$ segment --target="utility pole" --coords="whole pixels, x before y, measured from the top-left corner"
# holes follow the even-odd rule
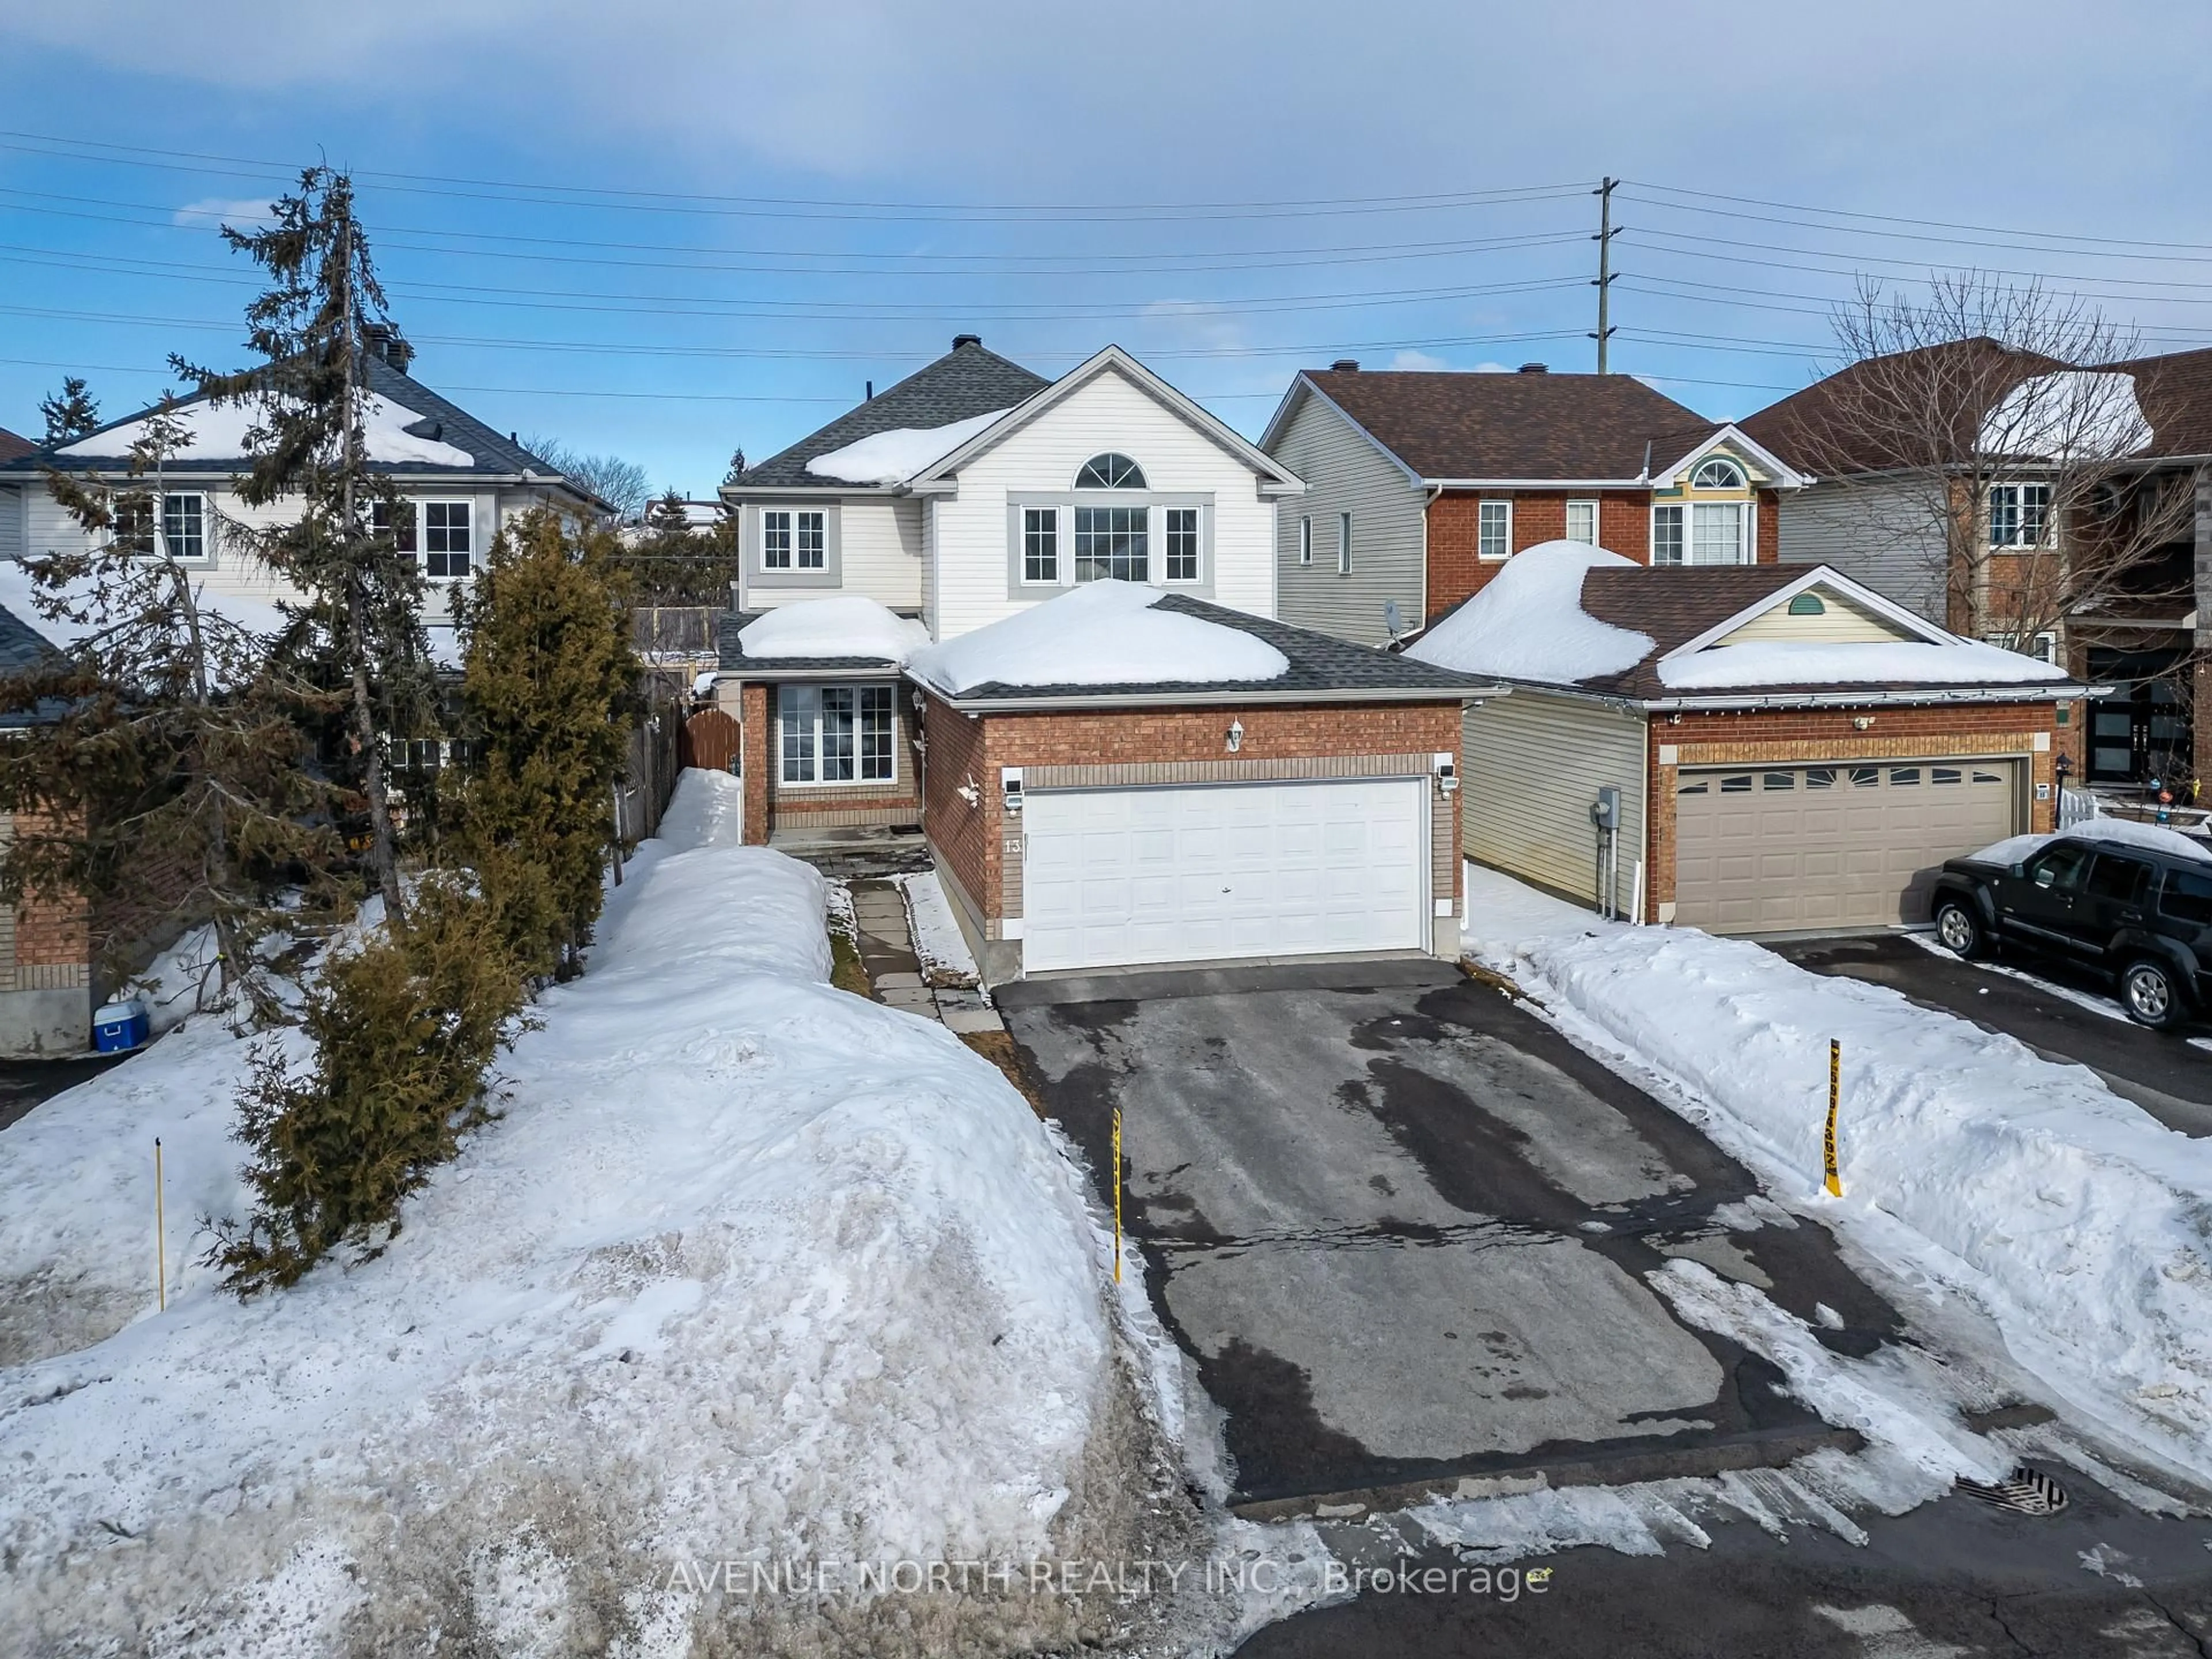
[[[1621,180],[1608,176],[1602,178],[1600,187],[1593,192],[1601,200],[1601,228],[1593,239],[1599,242],[1598,275],[1592,283],[1598,289],[1596,331],[1589,337],[1596,341],[1596,373],[1602,375],[1608,372],[1608,341],[1615,330],[1609,323],[1609,288],[1615,277],[1610,268],[1610,242],[1621,230],[1611,222],[1611,196]]]

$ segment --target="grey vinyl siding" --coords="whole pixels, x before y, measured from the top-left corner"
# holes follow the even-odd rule
[[[1636,864],[1644,848],[1644,717],[1601,703],[1516,687],[1512,695],[1468,709],[1463,729],[1462,832],[1468,857],[1595,907],[1598,839],[1589,812],[1601,784],[1618,787],[1622,793],[1619,897],[1625,911],[1634,902]]]
[[[1902,492],[1880,484],[1818,485],[1784,495],[1778,509],[1778,544],[1779,562],[1787,564],[1826,564],[1939,624],[1945,621],[1943,553],[1934,531],[1914,522],[1915,511]]]
[[[19,559],[25,556],[26,543],[24,489],[15,487],[0,487],[0,558]]]
[[[1309,487],[1305,495],[1282,501],[1277,519],[1278,617],[1281,621],[1364,644],[1385,645],[1384,605],[1395,599],[1407,629],[1419,627],[1424,609],[1425,492],[1322,398],[1308,394],[1279,435],[1271,453]],[[1339,515],[1352,514],[1352,557],[1350,574],[1338,574]],[[1313,562],[1299,562],[1300,520],[1311,519]]]

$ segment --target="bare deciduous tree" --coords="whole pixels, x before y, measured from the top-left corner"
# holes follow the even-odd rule
[[[1844,367],[1789,412],[1792,459],[1839,492],[1852,532],[1915,560],[1953,631],[2021,647],[2071,624],[2124,625],[2127,618],[2186,612],[2194,605],[2191,569],[2171,551],[2191,533],[2190,482],[2147,458],[2153,435],[2137,404],[2134,376],[2110,367],[2139,356],[2136,337],[2076,296],[1965,272],[1935,278],[1921,295],[1866,283],[1833,319]]]

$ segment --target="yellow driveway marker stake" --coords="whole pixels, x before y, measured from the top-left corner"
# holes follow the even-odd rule
[[[156,1185],[157,1247],[157,1291],[161,1310],[166,1311],[165,1224],[163,1203],[162,1154],[161,1139],[157,1136],[155,1140]]]
[[[1121,1176],[1122,1169],[1121,1110],[1117,1103],[1114,1109],[1112,1122],[1113,1184],[1115,1232],[1113,1278],[1117,1285],[1121,1280]]]
[[[1839,1099],[1840,1042],[1832,1038],[1830,1045],[1829,1101],[1824,1139],[1825,1170],[1825,1187],[1829,1194],[1839,1198],[1844,1195],[1840,1182],[1837,1143],[1837,1123]]]

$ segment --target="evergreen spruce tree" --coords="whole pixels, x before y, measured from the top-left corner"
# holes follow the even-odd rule
[[[611,556],[626,577],[635,602],[646,605],[726,606],[730,584],[738,575],[738,523],[727,513],[708,527],[690,526],[682,499],[672,489],[647,509],[641,528]]]
[[[639,679],[616,562],[621,545],[605,527],[576,526],[550,509],[538,509],[503,532],[463,610],[465,700],[474,752],[459,800],[447,802],[454,843],[507,922],[509,946],[530,972],[568,977],[576,972],[599,915],[611,791],[623,767]]]
[[[44,443],[50,447],[67,443],[85,437],[96,431],[100,425],[97,403],[88,394],[87,383],[82,377],[66,376],[58,392],[42,400],[39,409],[45,424]]]
[[[271,884],[278,876],[327,861],[323,791],[308,771],[296,692],[270,669],[267,640],[203,607],[165,520],[165,465],[190,440],[189,415],[167,399],[147,418],[121,478],[47,473],[47,489],[89,535],[84,544],[25,558],[34,607],[51,631],[71,642],[0,684],[0,707],[41,713],[0,747],[0,809],[15,816],[15,837],[0,872],[0,899],[15,904],[29,891],[74,891],[89,902],[106,938],[106,969],[117,974],[134,965],[114,953],[205,921],[216,927],[224,985],[242,981],[264,1014],[272,1012],[250,947],[272,924]]]
[[[376,502],[398,505],[386,477],[370,464],[367,432],[379,400],[368,386],[364,357],[369,329],[391,326],[346,173],[318,166],[303,171],[297,192],[275,202],[269,228],[245,234],[225,225],[224,238],[264,268],[272,285],[247,307],[251,343],[264,362],[240,373],[190,370],[212,398],[252,408],[253,467],[237,484],[239,499],[252,507],[283,506],[284,522],[244,533],[259,556],[307,597],[297,613],[303,672],[319,668],[343,700],[344,735],[337,770],[366,805],[368,872],[393,927],[404,927],[406,913],[383,740],[423,729],[434,706],[434,688],[421,622],[422,576],[390,532],[374,528]]]

